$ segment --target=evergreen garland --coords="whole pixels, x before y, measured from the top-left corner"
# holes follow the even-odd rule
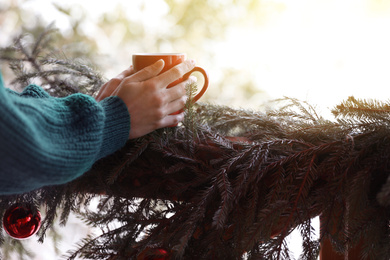
[[[82,215],[87,224],[101,228],[104,232],[101,236],[85,238],[74,251],[69,251],[67,257],[72,260],[79,256],[85,259],[142,259],[160,249],[168,251],[171,259],[241,259],[244,253],[248,259],[291,259],[285,238],[298,226],[303,239],[303,251],[301,259],[317,259],[320,243],[325,238],[329,238],[336,250],[342,252],[363,240],[363,259],[390,259],[389,212],[390,194],[389,162],[390,154],[390,102],[357,99],[350,97],[333,109],[334,120],[327,120],[320,116],[310,104],[291,98],[283,98],[285,105],[268,112],[259,112],[201,103],[189,106],[185,122],[177,127],[162,129],[136,140],[129,141],[123,149],[95,163],[92,169],[76,180],[64,185],[46,187],[30,193],[17,196],[2,196],[0,202],[0,215],[15,201],[26,201],[47,207],[46,217],[39,233],[41,242],[59,212],[61,223],[65,224],[70,211]],[[26,52],[20,37],[12,50],[4,48],[0,53],[0,59],[9,61],[10,53],[19,53],[11,67],[16,72],[17,80],[24,84],[31,78],[38,78],[55,88],[64,86],[68,94],[74,91],[90,91],[101,85],[101,78],[86,66],[74,65],[71,60],[64,61],[37,54],[47,50],[45,37],[39,38],[33,52]],[[321,238],[314,240],[311,219],[321,215]],[[98,197],[100,202],[96,213],[86,207],[93,197]],[[23,64],[31,62],[36,65],[32,74],[23,70]],[[74,76],[89,79],[82,84]],[[0,243],[5,240],[0,231]],[[58,78],[52,75],[66,75]]]

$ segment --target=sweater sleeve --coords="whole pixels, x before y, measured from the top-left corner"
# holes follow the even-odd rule
[[[119,97],[109,97],[98,103],[92,97],[81,94],[74,94],[64,98],[56,98],[49,95],[40,87],[33,85],[28,86],[21,94],[4,88],[0,73],[0,194],[10,194],[27,192],[48,185],[63,184],[78,177],[88,170],[95,161],[112,153],[123,146],[127,140],[130,128],[130,117],[126,106]]]

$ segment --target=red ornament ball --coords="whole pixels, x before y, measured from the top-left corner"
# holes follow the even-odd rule
[[[5,213],[3,217],[3,226],[5,230],[12,238],[19,239],[23,239],[28,238],[35,234],[39,229],[41,225],[41,215],[39,211],[33,206],[28,204],[19,204],[19,203],[11,206]]]

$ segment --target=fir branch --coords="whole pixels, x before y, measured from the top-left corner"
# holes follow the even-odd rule
[[[232,197],[232,188],[229,180],[228,179],[227,170],[223,169],[217,174],[215,183],[216,182],[221,198],[221,203],[218,209],[214,214],[213,218],[213,222],[212,224],[218,228],[216,229],[223,229],[225,226],[226,221],[229,213],[231,209],[233,195]]]
[[[135,144],[128,153],[128,155],[125,161],[113,169],[113,173],[108,176],[107,183],[110,184],[114,183],[119,177],[120,175],[123,171],[126,166],[130,164],[144,152],[150,144],[151,140],[146,138],[141,138],[136,146]]]
[[[343,102],[335,108],[332,112],[336,117],[342,116],[347,117],[361,119],[365,118],[371,121],[372,119],[372,123],[378,122],[378,120],[389,121],[390,105],[388,102],[383,102],[376,100],[363,100],[357,99],[352,96],[347,99],[347,100]]]
[[[281,115],[285,116],[298,118],[298,119],[310,121],[310,122],[315,123],[323,119],[317,113],[315,107],[305,101],[301,101],[295,98],[287,97],[285,97],[281,99],[277,99],[273,102],[287,102],[287,104],[279,108],[278,111],[274,111],[269,114],[274,113],[275,113],[275,115],[281,116]],[[298,112],[293,111],[298,109]]]
[[[54,40],[52,36],[58,31],[49,25],[44,31],[31,42],[26,41],[27,35],[22,35],[15,38],[13,47],[7,47],[0,49],[0,60],[8,62],[12,71],[16,76],[14,80],[11,84],[18,88],[23,88],[36,80],[39,84],[48,89],[51,94],[57,96],[65,96],[74,93],[83,92],[81,93],[92,94],[103,84],[102,76],[94,69],[90,68],[84,64],[77,62],[78,59],[66,58],[60,59],[56,57],[61,51],[54,48],[53,43]]]

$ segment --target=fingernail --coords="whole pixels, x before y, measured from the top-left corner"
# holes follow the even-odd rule
[[[159,59],[156,63],[155,61],[155,64],[159,64],[160,65],[159,63],[163,64],[164,62],[164,60],[163,59]]]

